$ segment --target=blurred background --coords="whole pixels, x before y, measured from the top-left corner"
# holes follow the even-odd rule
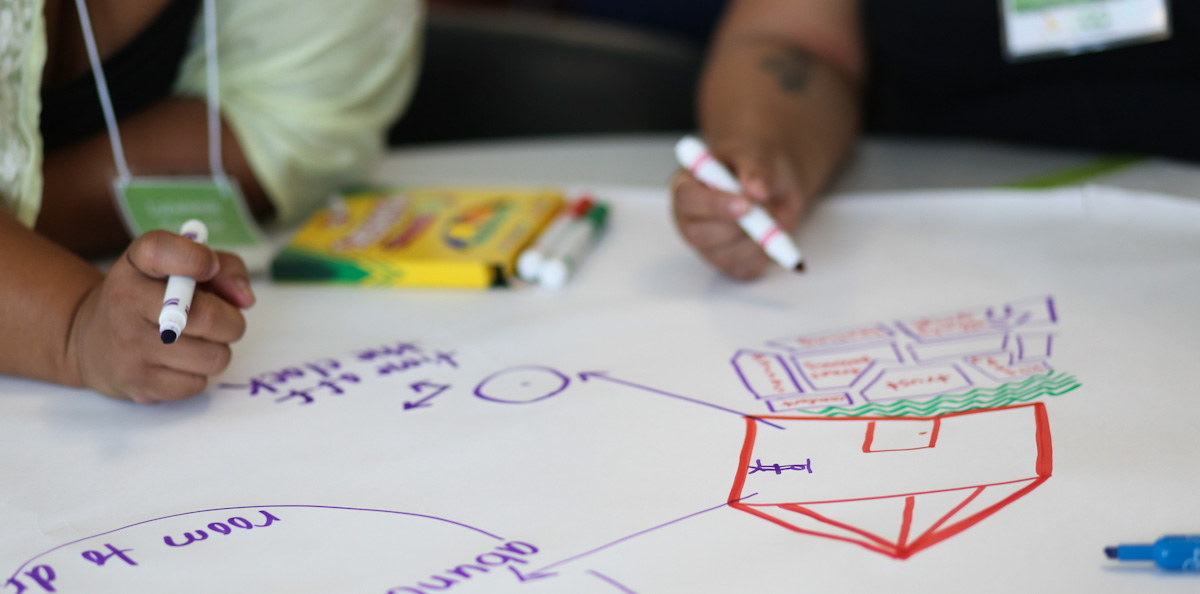
[[[428,16],[420,81],[410,106],[388,134],[392,146],[475,139],[691,130],[695,128],[694,91],[705,47],[726,0],[428,0]]]

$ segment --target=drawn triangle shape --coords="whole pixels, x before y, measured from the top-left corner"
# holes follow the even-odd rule
[[[736,505],[741,509],[797,532],[858,545],[874,552],[899,559],[904,559],[956,535],[1002,509],[1035,489],[1049,477],[1039,477],[1009,483],[969,487],[943,492],[885,497],[865,500],[806,504],[787,503],[768,506]]]

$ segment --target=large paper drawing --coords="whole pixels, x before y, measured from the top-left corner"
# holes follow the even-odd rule
[[[1051,424],[1042,397],[1065,394],[1080,383],[1051,364],[1057,316],[1054,298],[1044,296],[897,320],[772,338],[762,347],[738,349],[729,362],[745,390],[740,405],[623,379],[619,371],[570,373],[540,364],[490,370],[468,391],[476,406],[535,411],[587,382],[613,394],[634,391],[723,415],[729,424],[745,427],[741,449],[709,463],[714,474],[736,469],[729,493],[713,492],[711,508],[678,510],[677,516],[617,538],[599,540],[574,551],[552,550],[535,535],[510,535],[459,517],[451,509],[437,514],[400,509],[288,501],[184,511],[147,518],[37,552],[7,575],[5,592],[75,592],[142,587],[140,567],[184,567],[210,559],[260,558],[263,551],[290,551],[287,558],[319,560],[341,549],[331,542],[307,542],[280,526],[370,525],[375,545],[354,554],[370,559],[385,541],[406,552],[406,564],[380,592],[427,593],[479,584],[494,588],[548,579],[575,567],[595,583],[630,592],[618,579],[584,564],[585,559],[727,507],[807,539],[821,539],[856,554],[876,553],[902,561],[965,531],[1032,493],[1052,476]],[[253,400],[265,406],[311,409],[385,389],[402,402],[401,411],[428,409],[453,393],[462,364],[459,352],[400,340],[342,355],[309,360],[219,384],[222,394]],[[442,543],[418,555],[399,534],[412,533]]]

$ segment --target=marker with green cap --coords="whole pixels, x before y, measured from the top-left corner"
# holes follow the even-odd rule
[[[609,209],[606,203],[595,203],[584,215],[573,221],[553,251],[541,265],[537,280],[542,286],[554,289],[562,287],[572,275],[594,240],[603,230],[606,224]]]

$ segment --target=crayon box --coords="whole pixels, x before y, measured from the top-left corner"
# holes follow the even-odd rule
[[[275,280],[336,283],[369,286],[467,288],[505,287],[515,275],[515,259],[562,207],[565,198],[559,190],[536,189],[432,187],[408,189],[377,189],[345,194],[312,216],[272,261],[272,276]]]

